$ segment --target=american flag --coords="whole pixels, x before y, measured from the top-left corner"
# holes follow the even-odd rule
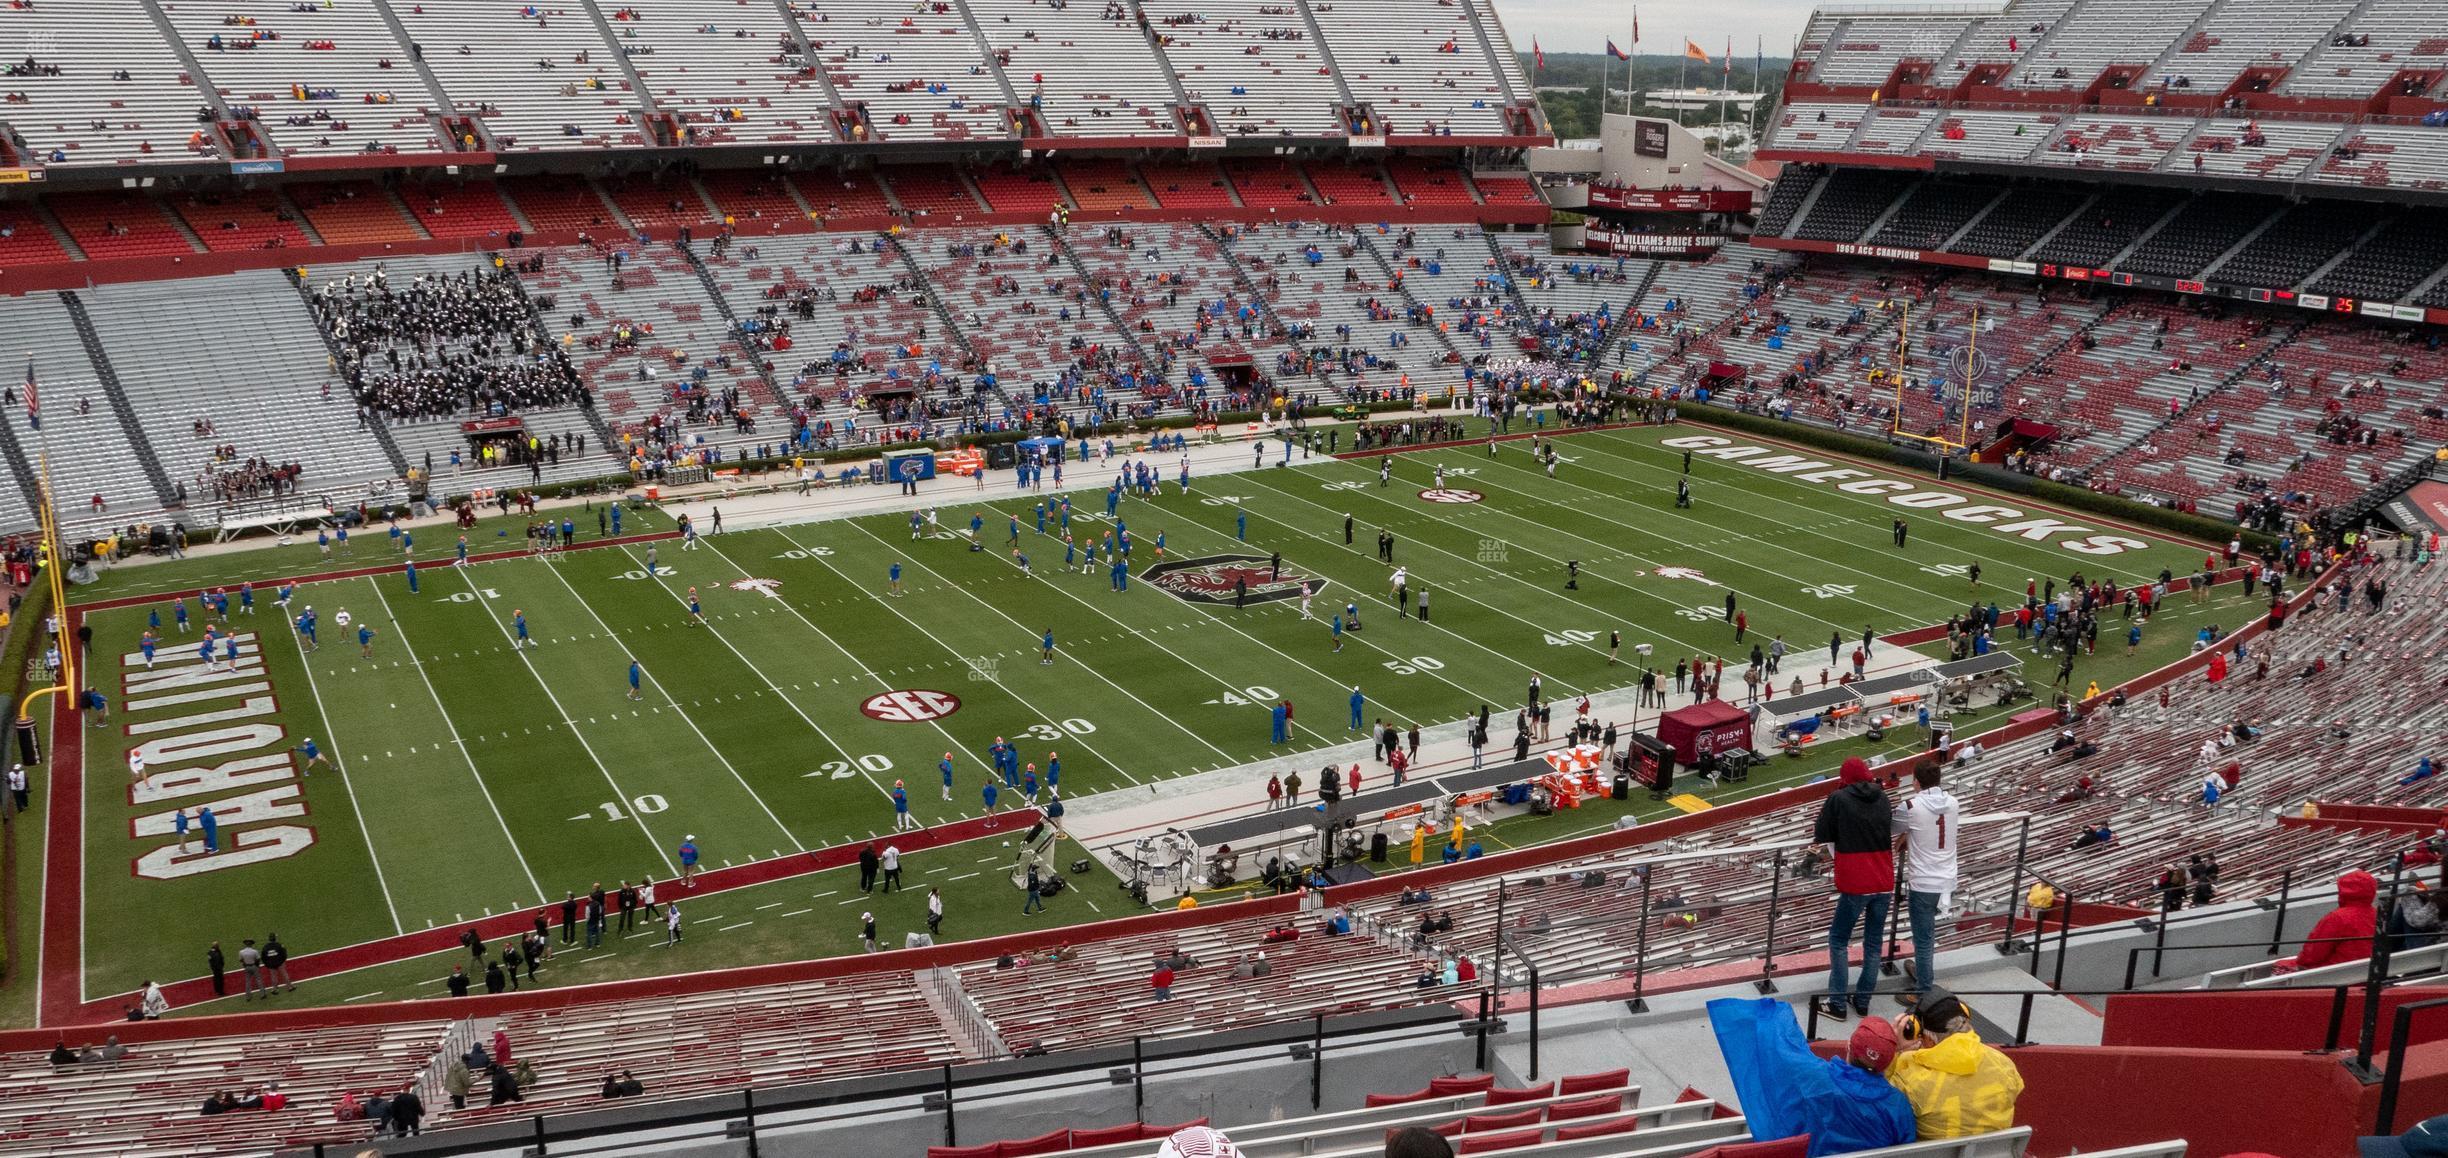
[[[32,355],[29,351],[24,384],[24,392],[28,421],[30,429],[39,430],[40,425],[36,375]]]

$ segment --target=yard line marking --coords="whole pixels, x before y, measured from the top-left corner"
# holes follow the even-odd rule
[[[965,874],[949,878],[946,883],[950,883],[972,878],[981,875],[978,871]]]
[[[1898,579],[1846,565],[1838,561],[1838,555],[1844,550],[1860,550],[1860,544],[1810,531],[1814,535],[1834,544],[1840,551],[1824,556],[1814,555],[1770,541],[1760,536],[1745,536],[1720,542],[1756,543],[1769,549],[1806,560],[1820,569],[1834,569],[1849,573],[1871,582],[1906,591],[1917,597],[1937,597],[1936,593]],[[1875,609],[1884,614],[1898,617],[1908,623],[1914,622],[1916,616],[1855,596],[1843,596],[1840,601]],[[1576,466],[1576,470],[1584,470],[1634,486],[1642,486],[1639,481],[1629,476],[1590,466]],[[1644,510],[1645,515],[1661,513],[1678,522],[1707,525],[1706,520],[1672,511],[1654,512]],[[1735,487],[1748,495],[1787,505],[1797,505],[1752,488]],[[1560,479],[1554,481],[1594,495],[1604,492]],[[1499,462],[1512,470],[1538,477],[1526,468],[1507,462]],[[1739,561],[1712,551],[1705,552],[1733,564],[1741,565]],[[1669,468],[1654,468],[1626,459],[1635,466],[1667,473]],[[1810,530],[1805,525],[1788,525],[1780,530]],[[1601,519],[1621,526],[1629,526],[1614,519]],[[1595,453],[1610,453],[1595,447],[1590,447]],[[2001,583],[1986,584],[2004,589]]]
[[[1812,613],[1798,606],[1791,606],[1763,596],[1755,592],[1744,592],[1748,601],[1756,605],[1761,604],[1798,617],[1805,621],[1827,625],[1840,632],[1846,630],[1846,625],[1828,617]],[[1920,617],[1913,614],[1851,596],[1844,596],[1842,601],[1873,609],[1897,620],[1903,625],[1918,626]],[[1546,530],[1561,530],[1564,537],[1580,540],[1603,548],[1611,545],[1564,528],[1546,528],[1525,517],[1500,507],[1489,508],[1486,513],[1523,522],[1529,522]],[[1653,534],[1633,524],[1607,517],[1594,511],[1584,511],[1589,518],[1642,534]],[[1479,481],[1486,484],[1489,490],[1498,490],[1536,501],[1536,497],[1516,487],[1502,485],[1482,476]],[[1719,555],[1704,550],[1703,553],[1725,561],[1729,564],[1755,571],[1769,572],[1771,569],[1733,559],[1727,556]],[[1600,572],[1595,577],[1660,600],[1665,598],[1642,588],[1634,588],[1629,584]],[[1657,560],[1636,553],[1626,552],[1626,558],[1630,561],[1653,567],[1664,565]],[[1606,495],[1600,491],[1561,480],[1553,480],[1566,487],[1592,495]],[[1541,477],[1529,469],[1500,463],[1513,472],[1527,475],[1535,481]],[[1550,555],[1524,547],[1526,553],[1561,564],[1562,560]],[[1822,567],[1841,566],[1813,556],[1803,556]],[[1620,478],[1608,472],[1592,470],[1592,472]],[[1781,547],[1775,549],[1800,554]],[[1644,514],[1655,513],[1644,510]],[[1621,496],[1606,496],[1617,498]]]
[[[800,909],[778,915],[785,918],[804,915],[813,911],[812,909]]]
[[[744,921],[732,925],[724,926],[716,931],[731,931],[740,928],[746,927],[754,923],[753,921]]]
[[[420,665],[417,670],[448,730],[489,809],[494,815],[540,903],[548,905],[549,899],[532,870],[471,756],[467,755],[464,744],[458,744],[459,734],[455,723],[430,679]],[[375,591],[400,645],[408,648],[403,626],[389,604],[380,584],[368,576],[367,582]]]
[[[1328,676],[1312,667],[1226,623],[1219,614],[1201,605],[1200,610],[1211,618],[1299,666],[1318,675],[1339,688],[1346,686],[1342,681]],[[1491,698],[1483,692],[1465,687],[1433,670],[1421,669],[1421,673],[1462,692],[1470,700],[1482,700]],[[1240,539],[1227,537],[1223,531],[1207,527],[1194,519],[1190,524],[1193,531],[1205,532],[1227,542],[1227,549],[1246,545]],[[1417,719],[1392,708],[1382,697],[1371,695],[1367,699],[1403,722],[1420,723]],[[1381,654],[1391,656],[1395,654],[1354,632],[1349,636]]]
[[[757,910],[760,911],[779,907],[788,902],[775,902],[757,906]]]
[[[1107,676],[1096,664],[1082,664],[1076,665],[1114,689],[1158,718],[1170,724],[1219,755],[1224,755],[1223,751],[1203,736],[1187,727],[1170,714],[1159,711],[1142,699]],[[1028,628],[1003,610],[971,593],[963,592],[964,596],[981,606],[987,608],[1025,634],[1034,635]],[[888,552],[896,550],[891,545],[855,520],[847,520],[845,524],[864,534]],[[910,556],[913,565],[931,574],[937,574],[931,566]],[[1140,781],[1118,765],[1114,765],[1115,769],[1122,772],[1134,787],[1140,785]],[[1093,752],[1094,748],[1082,740],[1081,745]],[[1024,658],[1028,653],[1024,650],[1015,654]],[[1054,586],[1050,580],[1048,586]],[[1035,711],[1034,705],[1028,705]]]
[[[1667,470],[1666,466],[1647,467],[1627,452],[1606,450],[1602,444],[1654,449],[1671,455],[1672,451],[1661,445],[1643,443],[1623,436],[1624,432],[1600,432],[1606,436],[1592,440],[1592,449],[1646,469]],[[1811,492],[1814,499],[1832,498],[1850,505],[1896,514],[1882,498],[1858,496],[1833,489]],[[1994,546],[2009,546],[2062,563],[2067,562],[2048,549],[2015,536],[2002,536]],[[1835,451],[1823,452],[1794,447],[1795,452],[1815,457],[1825,454],[1832,467],[1863,463],[1858,457]],[[2111,526],[2109,530],[2151,541],[2153,546],[2190,546],[2182,541],[2152,538],[2157,532],[2141,533],[2126,526]],[[1977,500],[2011,503],[2012,497],[1964,486],[1961,492]],[[1806,505],[1778,496],[1772,491],[1745,486],[1737,488],[1786,505],[1799,506]],[[1822,523],[1821,526],[1864,526],[1864,520],[1847,518],[1840,523]],[[1790,447],[1791,443],[1763,435],[1760,441]],[[1738,466],[1741,461],[1717,459],[1720,464]],[[1947,522],[1939,521],[1928,524],[1954,530]],[[1734,477],[1764,480],[1758,476],[1736,473]],[[2014,590],[2002,584],[1983,583],[2004,590]]]
[[[1078,603],[1089,608],[1101,617],[1123,629],[1123,633],[1118,636],[1102,637],[1106,639],[1118,639],[1136,637],[1141,641],[1165,651],[1160,643],[1159,645],[1151,636],[1149,632],[1132,626],[1120,620],[1091,601],[1083,598],[1071,591],[1061,582],[1048,578],[1044,585],[1047,589],[1056,591]],[[1328,683],[1339,688],[1344,686],[1341,681],[1324,675],[1292,658],[1253,638],[1235,628],[1231,628],[1229,624],[1225,624],[1228,629],[1233,630],[1237,634],[1242,634],[1244,638],[1248,638],[1289,661],[1326,679]],[[1330,744],[1342,742],[1334,740],[1294,720],[1291,724],[1291,727],[1307,732]],[[1222,677],[1213,675],[1213,673],[1207,673],[1212,678],[1216,678],[1220,684],[1226,687],[1228,691],[1239,694],[1241,689],[1225,682]],[[1219,755],[1229,758],[1229,754],[1207,741],[1204,737],[1200,737],[1202,743],[1206,744]],[[1222,623],[1224,622],[1211,612],[1207,613],[1211,622]],[[1141,783],[1134,778],[1132,783],[1136,786]],[[1176,722],[1177,727],[1183,726]],[[870,537],[875,537],[870,531]],[[1167,650],[1168,655],[1172,654]],[[1023,652],[1018,654],[1027,654]]]
[[[335,735],[330,755],[334,768],[338,773],[358,823],[368,856],[394,926],[394,935],[404,935],[405,928],[389,890],[379,857],[375,852],[372,827],[354,792],[340,745]],[[305,670],[318,715],[328,727],[333,721],[320,695],[319,685],[305,647],[304,637],[293,632],[291,636],[300,652],[301,666]],[[305,778],[301,771],[299,781],[302,787]]]
[[[587,753],[615,794],[615,800],[631,801],[635,797],[623,789],[611,774],[609,767],[595,750],[583,731],[573,729],[572,734]],[[527,648],[516,648],[521,660],[558,712],[566,718],[568,714],[549,684],[535,667]],[[678,866],[664,849],[662,843],[653,836],[643,816],[632,815],[632,819],[666,865],[668,875],[680,876]],[[464,569],[453,568],[459,571],[471,592],[477,595],[474,601],[507,639],[508,633],[498,616],[476,586],[474,578]]]
[[[830,646],[852,662],[862,664],[862,673],[874,679],[887,690],[893,690],[891,684],[871,670],[864,669],[862,660],[812,621],[794,604],[785,597],[779,599],[780,604],[795,618]],[[996,771],[966,745],[960,743],[939,720],[929,720],[929,724],[952,746],[952,750],[960,752],[968,759],[991,772]],[[714,554],[728,562],[745,577],[754,578],[753,574],[716,544]],[[890,795],[873,776],[861,767],[861,775],[886,796]],[[785,534],[780,534],[788,542],[792,542],[795,547],[799,546]],[[842,749],[846,755],[848,750]],[[830,564],[825,565],[831,570]],[[838,678],[832,682],[838,683]]]
[[[1549,589],[1510,572],[1500,570],[1451,550],[1441,547],[1424,537],[1415,537],[1410,541],[1414,547],[1422,547],[1488,573],[1488,577],[1505,579],[1548,596],[1554,595]],[[1697,654],[1714,654],[1713,649],[1701,646],[1661,629],[1642,626],[1634,630],[1651,632],[1663,641],[1674,643]],[[1340,514],[1330,508],[1287,490],[1261,482],[1272,491],[1331,514]],[[1377,494],[1371,489],[1355,492],[1375,502],[1394,507],[1408,514],[1416,514],[1400,504]],[[1483,601],[1480,606],[1495,611],[1544,633],[1549,629]],[[1593,641],[1575,645],[1603,655],[1605,650]],[[1626,589],[1655,598],[1664,598],[1627,585]],[[1347,546],[1346,550],[1358,555],[1357,546]]]
[[[667,700],[676,712],[722,765],[789,842],[800,847],[807,847],[773,811],[763,798],[750,786],[734,765],[723,755],[689,713],[679,712],[676,700],[671,700],[670,691],[657,674],[648,673],[646,677]],[[546,568],[586,611],[589,617],[594,619],[601,628],[608,633],[612,630],[594,609],[593,604],[578,592],[559,568]],[[669,593],[670,588],[658,579],[657,586]],[[673,592],[675,599],[685,602],[685,598]],[[622,550],[625,557],[634,558],[628,554],[628,550],[625,546]],[[628,649],[624,648],[624,654],[628,653]]]
[[[374,991],[372,992],[344,998],[344,1003],[352,1003],[381,995],[384,991]]]

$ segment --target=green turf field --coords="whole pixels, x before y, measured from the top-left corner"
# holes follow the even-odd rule
[[[686,551],[677,543],[610,548],[452,568],[435,564],[451,535],[420,535],[420,592],[397,574],[305,584],[294,597],[321,615],[321,649],[307,654],[261,587],[240,676],[211,685],[127,685],[145,671],[122,661],[159,607],[163,672],[195,650],[163,603],[94,612],[96,677],[114,704],[113,728],[87,730],[86,992],[97,995],[200,971],[202,944],[276,930],[297,954],[539,904],[598,881],[671,876],[685,835],[715,868],[889,832],[891,783],[903,778],[920,822],[977,815],[991,740],[1008,736],[1040,770],[1059,751],[1066,798],[1347,742],[1345,699],[1360,684],[1372,717],[1426,725],[1518,705],[1534,671],[1554,699],[1631,684],[1635,644],[1651,644],[1662,667],[1687,654],[1747,655],[1722,615],[1731,590],[1760,642],[1780,634],[1796,649],[1788,670],[1816,673],[1831,632],[1890,631],[1940,621],[1975,594],[2013,607],[2027,578],[2112,575],[2123,581],[2199,565],[2200,549],[2057,514],[2069,530],[1959,504],[1920,510],[1941,487],[1839,489],[1896,476],[1869,466],[1753,466],[1695,455],[1693,507],[1673,505],[1683,455],[1667,439],[1743,436],[1675,427],[1567,437],[1552,480],[1520,444],[1403,454],[1383,487],[1374,459],[1202,478],[1181,498],[1166,463],[1162,498],[1120,505],[1135,545],[1129,591],[1113,593],[1106,573],[1065,573],[1059,541],[1035,533],[1034,495],[941,482],[940,531],[913,542],[903,513],[726,534]],[[130,800],[129,745],[245,727],[279,727],[287,745],[312,736],[332,762],[306,771],[223,767],[225,791]],[[1192,602],[1148,581],[1160,532],[1169,564],[1244,555],[1325,584],[1306,623],[1296,600]],[[691,958],[688,968],[841,950],[849,931],[834,902],[788,904],[836,886],[815,877],[767,886],[774,909],[818,908],[803,936],[772,923]],[[111,576],[109,596],[213,576],[300,574],[325,568],[310,541],[225,559],[125,568]],[[2182,653],[2195,625],[2245,613],[2226,599],[2161,619],[2142,657],[2107,639],[2076,679],[2110,681]],[[251,796],[224,825],[214,868],[171,867],[164,818],[175,804]],[[1395,617],[1375,542],[1381,527],[1434,611],[1429,624]],[[1108,530],[1101,488],[1073,492],[1075,535]],[[1337,652],[1323,617],[1351,601],[1368,624]],[[1299,708],[1290,743],[1269,744],[1267,705],[1283,697]],[[406,996],[430,962],[346,991]],[[380,535],[360,535],[346,567],[389,558]],[[1004,540],[1013,513],[1035,574],[1020,573]],[[936,763],[949,750],[957,768],[952,801],[941,801]],[[376,627],[370,659],[337,616]],[[965,546],[971,511],[985,512],[984,552]],[[229,682],[271,684],[234,710]],[[523,611],[536,646],[514,647],[509,625]],[[1114,915],[1121,896],[1088,891],[1103,909],[1062,920]],[[631,657],[644,667],[642,698],[627,698]],[[1039,635],[1052,630],[1060,658],[1039,664]],[[707,622],[691,626],[684,601],[694,586]],[[1608,664],[1610,630],[1624,633],[1624,663]],[[1564,591],[1565,560],[1580,561],[1579,590]],[[1908,546],[1891,545],[1897,516],[1912,521]],[[903,565],[903,595],[886,592],[892,563]],[[1423,497],[1441,463],[1448,493]]]

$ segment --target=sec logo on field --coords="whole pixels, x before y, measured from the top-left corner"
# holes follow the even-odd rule
[[[907,723],[927,722],[951,715],[961,707],[961,701],[958,697],[946,692],[924,689],[890,691],[869,697],[860,704],[860,711],[870,718],[886,722]]]
[[[1473,490],[1447,488],[1435,488],[1420,491],[1418,496],[1422,501],[1445,504],[1461,504],[1482,502],[1485,496]]]

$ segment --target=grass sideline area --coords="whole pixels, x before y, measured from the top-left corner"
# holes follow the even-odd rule
[[[1192,494],[1121,502],[1135,545],[1128,591],[1111,591],[1109,574],[1064,572],[1059,539],[1036,533],[1033,491],[944,489],[939,527],[914,540],[904,513],[711,535],[692,551],[662,540],[448,568],[448,534],[419,535],[419,589],[397,572],[302,585],[294,598],[322,616],[321,649],[306,652],[261,587],[255,616],[233,614],[243,669],[201,683],[146,679],[136,640],[159,612],[158,677],[192,661],[204,616],[180,636],[168,604],[152,599],[88,615],[113,727],[86,729],[84,994],[94,998],[201,970],[204,942],[280,932],[293,955],[533,906],[595,881],[671,877],[683,836],[716,868],[864,839],[890,829],[889,785],[902,779],[922,823],[976,815],[992,739],[1010,737],[1041,772],[1059,751],[1066,798],[1346,743],[1349,687],[1362,686],[1368,716],[1427,726],[1517,704],[1533,671],[1558,703],[1635,682],[1637,643],[1669,669],[1676,654],[1722,654],[1737,678],[1749,644],[1784,635],[1789,673],[1823,667],[1829,632],[1896,631],[1943,620],[1976,593],[2011,608],[2028,578],[2111,575],[2124,582],[2199,567],[2201,545],[2061,514],[2085,532],[2029,536],[1857,491],[1703,453],[1692,457],[1693,507],[1673,503],[1686,439],[1743,434],[1673,426],[1566,436],[1552,479],[1519,442],[1425,450],[1375,457],[1193,479]],[[551,983],[855,951],[855,918],[835,870],[738,890],[690,914],[692,941],[676,954],[615,951],[552,965]],[[112,571],[80,601],[398,560],[377,532],[326,565],[311,541]],[[993,851],[969,844],[912,861],[912,884],[945,883],[949,937],[985,936],[1025,927]],[[2113,612],[2075,682],[2108,685],[2183,655],[2201,623],[2241,624],[2254,605],[2225,592],[2207,604],[2172,603],[2129,658]],[[207,787],[158,776],[140,801],[127,773],[129,747],[230,729],[262,729],[244,767]],[[448,970],[447,953],[317,982],[316,1002],[416,996]],[[170,857],[169,811],[196,800],[238,800],[218,859]],[[1503,846],[1543,842],[1604,826],[1639,801],[1496,825],[1489,837]],[[1396,617],[1375,542],[1381,528],[1435,611],[1429,623]],[[1236,609],[1223,577],[1259,578],[1280,551],[1284,571],[1323,585],[1305,622],[1296,591],[1261,582],[1262,599]],[[1118,915],[1127,898],[1102,879],[1062,898],[1047,925]],[[1752,793],[1810,777],[1849,753],[1832,744],[1743,788]],[[1101,489],[1072,490],[1074,536],[1111,530]],[[1300,707],[1289,743],[1269,744],[1266,706],[1283,697]],[[1325,616],[1358,603],[1367,626],[1335,650]],[[895,897],[877,915],[894,945],[917,901]],[[1749,622],[1739,646],[1722,610],[1730,591]],[[326,762],[300,771],[294,748],[311,736]],[[941,800],[936,762],[951,753],[954,799]],[[668,518],[631,516],[626,533],[666,531]],[[972,509],[984,520],[982,551],[964,542]],[[1032,573],[1008,555],[1012,517]],[[278,830],[292,843],[247,845],[248,833]],[[1044,631],[1056,634],[1056,662],[1038,663]],[[1622,662],[1608,663],[1608,632],[1624,633]],[[625,682],[631,657],[643,666],[637,701]],[[1898,514],[1912,521],[1906,547],[1890,539]],[[1904,476],[1916,494],[1960,491]],[[1565,590],[1565,561],[1580,563],[1578,590]]]

